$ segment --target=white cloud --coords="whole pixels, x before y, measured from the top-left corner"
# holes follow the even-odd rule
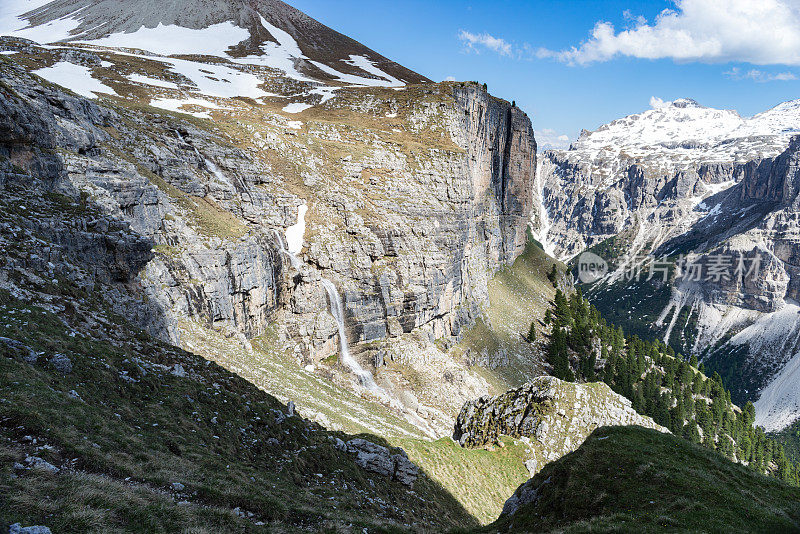
[[[652,96],[650,100],[650,104],[651,108],[656,109],[657,109],[670,106],[670,102],[666,102],[660,98],[655,96]]]
[[[552,129],[535,130],[535,137],[539,150],[558,149],[565,149],[569,147],[570,143],[570,139],[567,135],[561,134]]]
[[[448,76],[443,80],[447,82],[452,82],[457,81],[455,77],[453,76]]]
[[[723,74],[735,80],[744,80],[748,79],[760,83],[775,81],[789,81],[798,79],[794,73],[790,72],[769,73],[755,69],[744,71],[738,67],[734,67],[727,71]]]
[[[485,48],[502,56],[513,56],[513,46],[502,38],[498,38],[486,33],[474,34],[465,30],[460,30],[459,35],[459,39],[464,45],[467,50],[479,53],[481,48]]]
[[[625,14],[632,27],[618,32],[610,22],[598,21],[589,38],[578,46],[559,51],[540,49],[535,54],[540,58],[553,58],[569,64],[583,65],[610,60],[622,56],[651,59],[670,58],[677,61],[724,62],[743,62],[760,65],[777,64],[800,65],[800,0],[675,0],[675,9],[664,9],[651,24],[643,18]]]

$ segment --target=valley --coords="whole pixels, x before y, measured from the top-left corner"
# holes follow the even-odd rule
[[[432,81],[280,1],[14,0],[0,9],[0,459],[0,532],[568,532],[633,530],[800,531],[800,446],[794,431],[800,412],[796,382],[798,327],[796,278],[800,106],[791,101],[749,118],[681,98],[583,133],[567,150],[541,150],[531,118],[517,104],[492,95],[482,81]],[[693,279],[687,265],[709,266],[720,254],[759,262],[759,270],[716,278]],[[579,261],[585,250],[598,255],[610,268],[596,282],[581,282]],[[630,280],[626,272],[664,260],[663,276]]]

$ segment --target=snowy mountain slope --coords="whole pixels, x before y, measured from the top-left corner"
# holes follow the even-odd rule
[[[776,156],[786,149],[792,136],[800,132],[800,100],[786,102],[752,117],[742,117],[735,111],[704,107],[690,99],[680,99],[673,102],[657,102],[653,109],[613,121],[591,132],[584,130],[578,140],[567,150],[551,150],[544,153],[540,182],[546,207],[536,213],[533,223],[536,228],[548,228],[548,235],[542,238],[560,259],[566,259],[618,233],[625,227],[636,226],[635,216],[648,216],[651,209],[669,210],[668,218],[655,234],[642,236],[654,248],[704,217],[713,209],[713,205],[706,205],[703,200],[724,191],[740,179],[733,175],[733,166]],[[545,217],[549,210],[554,217]]]
[[[797,264],[800,228],[797,223],[797,174],[800,146],[791,139],[800,132],[800,101],[789,101],[752,117],[742,117],[736,112],[703,107],[691,100],[681,99],[612,122],[592,132],[584,132],[569,150],[545,152],[537,182],[541,185],[542,207],[533,224],[547,232],[541,239],[559,258],[571,258],[590,247],[614,263],[611,275],[591,293],[600,310],[612,314],[623,302],[627,312],[613,317],[641,335],[661,338],[683,354],[695,354],[721,374],[740,402],[755,400],[759,423],[771,430],[778,430],[800,417],[800,390],[795,381],[800,323],[795,305],[800,279]],[[686,255],[695,263],[710,263],[715,256],[760,258],[762,263],[758,279],[696,280],[677,269],[667,285],[657,283],[629,284],[623,276],[650,254],[656,257]]]
[[[332,80],[347,78],[349,82],[365,85],[399,85],[424,82],[428,80],[318,22],[279,0],[225,0],[211,3],[201,0],[145,0],[121,2],[114,0],[8,0],[0,9],[0,34],[28,39],[41,43],[78,42],[110,47],[133,48],[164,55],[209,55],[251,64],[260,64],[284,71],[288,76],[301,80],[311,79]]]
[[[652,165],[667,168],[684,166],[701,162],[742,162],[776,155],[786,148],[790,136],[800,132],[800,100],[787,102],[749,118],[743,118],[735,111],[703,107],[693,100],[684,98],[669,102],[660,102],[652,109],[616,120],[592,132],[584,131],[566,153],[578,157],[585,162],[596,162],[600,173],[610,176],[613,170],[606,165],[610,159],[624,156],[642,159]]]

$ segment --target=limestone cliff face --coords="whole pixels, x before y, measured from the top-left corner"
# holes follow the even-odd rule
[[[463,326],[472,324],[486,300],[488,277],[501,265],[512,261],[523,251],[531,208],[537,150],[529,118],[507,102],[493,98],[475,84],[445,84],[421,89],[425,99],[420,102],[390,96],[388,102],[377,102],[367,113],[381,113],[387,104],[393,116],[406,116],[412,131],[423,137],[436,131],[449,145],[413,155],[413,160],[394,144],[377,142],[362,160],[346,157],[342,164],[343,181],[354,185],[348,189],[337,187],[318,192],[321,202],[311,206],[310,217],[342,222],[341,226],[326,224],[315,229],[303,256],[318,273],[306,273],[294,291],[294,321],[309,350],[319,358],[330,351],[330,326],[320,314],[326,314],[319,292],[306,287],[316,283],[315,275],[333,279],[343,294],[351,341],[370,341],[422,329],[431,339],[460,335]],[[368,176],[368,189],[361,193],[359,184]]]
[[[1,96],[3,130],[13,133],[4,139],[3,152],[15,172],[3,174],[4,182],[43,192],[84,199],[101,211],[86,217],[76,213],[73,229],[52,229],[41,223],[41,233],[53,246],[51,261],[58,263],[61,254],[95,266],[88,276],[92,283],[135,283],[147,297],[150,304],[140,303],[137,307],[151,311],[133,315],[140,325],[160,337],[177,341],[176,322],[181,318],[195,318],[252,336],[261,332],[278,307],[278,281],[282,264],[271,239],[249,230],[224,208],[238,205],[233,184],[218,184],[193,147],[165,121],[139,114],[120,114],[106,107],[42,85],[15,69],[5,69],[3,81],[7,84]],[[257,174],[243,153],[213,145],[197,141],[208,150],[209,157],[238,161],[241,174],[253,178]],[[250,194],[251,206],[233,213],[258,212],[265,195]],[[122,227],[137,237],[133,240],[114,239],[116,229]],[[90,238],[75,232],[88,228],[95,231]],[[203,136],[198,129],[184,134]],[[151,324],[154,315],[164,319]],[[112,303],[124,308],[124,300]]]
[[[667,165],[624,156],[608,161],[587,161],[577,154],[560,151],[549,151],[542,155],[541,177],[542,189],[547,218],[537,225],[548,227],[547,243],[560,258],[569,258],[625,230],[643,225],[640,242],[649,245],[649,249],[632,251],[636,253],[648,253],[669,238],[679,235],[711,210],[700,204],[702,199],[714,196],[722,188],[742,179],[747,169],[747,164],[729,162],[723,163],[685,162],[680,165]],[[602,176],[602,168],[614,168],[611,176]]]
[[[456,105],[465,108],[465,120],[455,137],[466,147],[472,179],[473,199],[479,210],[477,215],[482,225],[494,239],[488,243],[490,256],[498,263],[508,262],[520,254],[525,245],[527,225],[524,220],[530,216],[532,209],[537,150],[531,123],[526,114],[517,108],[489,96],[475,84],[455,88]],[[491,235],[496,220],[499,220],[500,235]]]
[[[421,329],[432,338],[455,336],[476,318],[487,295],[487,281],[494,269],[512,260],[522,251],[531,208],[536,152],[530,121],[522,112],[473,85],[442,84],[356,95],[326,104],[325,112],[354,114],[361,120],[389,122],[395,129],[387,132],[324,120],[307,122],[297,134],[280,115],[230,135],[215,127],[159,113],[95,103],[41,83],[11,65],[3,67],[0,129],[4,130],[5,182],[12,182],[42,191],[55,191],[77,199],[83,195],[102,211],[102,219],[75,222],[109,230],[106,246],[112,244],[112,229],[121,224],[138,238],[101,254],[80,242],[80,235],[53,236],[65,254],[82,254],[98,265],[92,280],[122,283],[142,312],[125,313],[158,336],[179,342],[181,320],[197,321],[235,337],[255,338],[275,322],[303,359],[318,360],[337,351],[337,332],[320,279],[332,279],[342,292],[349,341],[367,341]],[[284,230],[295,223],[300,204],[310,207],[299,271],[284,253]],[[390,138],[401,130],[412,139],[399,144]],[[288,161],[300,168],[296,175],[285,170]],[[91,53],[82,53],[81,60],[97,62]],[[124,298],[115,303],[124,310]]]

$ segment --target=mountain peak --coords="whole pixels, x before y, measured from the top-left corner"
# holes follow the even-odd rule
[[[284,71],[289,77],[305,81],[314,80],[346,82],[358,85],[398,85],[427,82],[426,78],[390,60],[352,39],[333,30],[280,0],[222,0],[211,2],[203,0],[56,0],[49,2],[41,0],[13,0],[0,14],[0,34],[24,38],[44,44],[59,42],[83,43],[100,46],[137,49],[160,55],[207,55],[267,66]]]
[[[690,98],[681,98],[675,100],[670,103],[671,107],[682,109],[691,108],[705,108],[696,101]]]

